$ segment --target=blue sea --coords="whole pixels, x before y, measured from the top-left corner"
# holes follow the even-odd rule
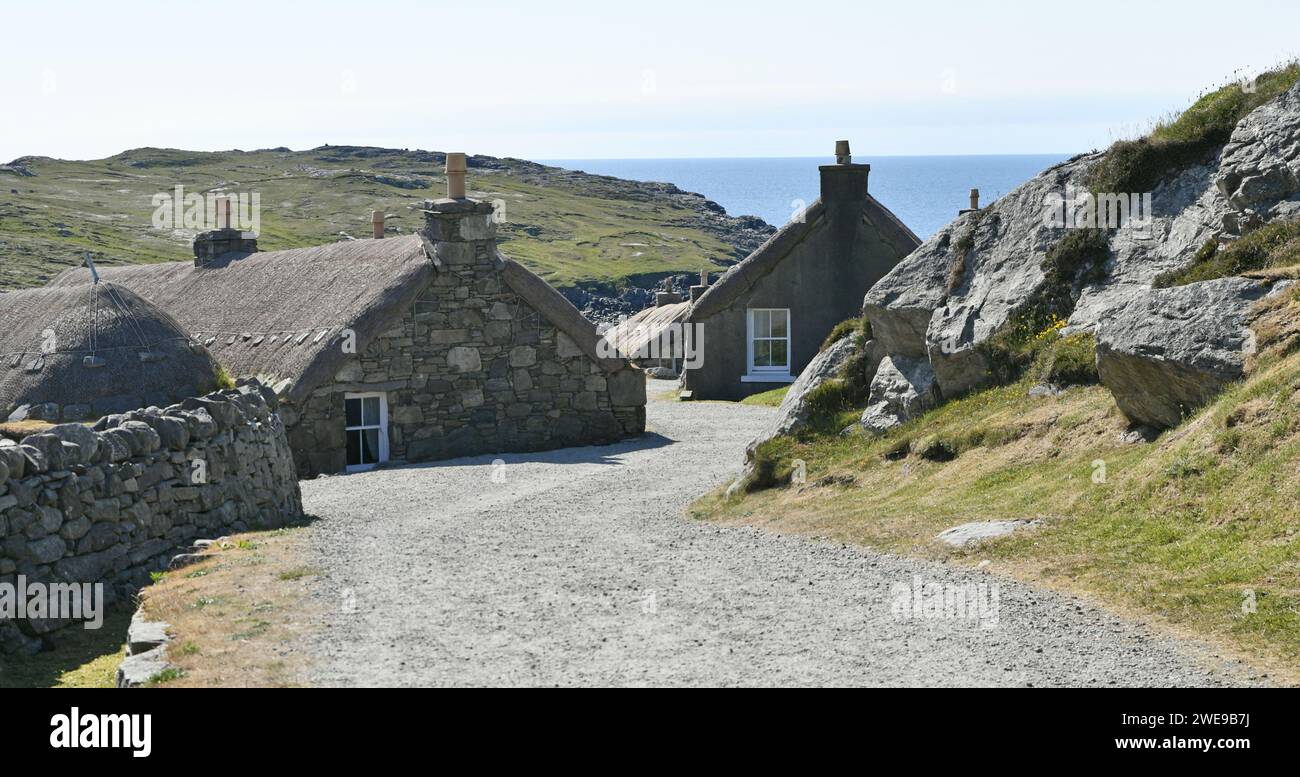
[[[819,165],[834,163],[830,158],[726,158],[722,159],[625,159],[545,160],[541,163],[633,180],[669,182],[686,191],[697,192],[722,205],[732,216],[755,215],[775,226],[783,226],[800,205],[810,203],[819,195]],[[1050,166],[1069,158],[1070,154],[1042,155],[923,156],[854,157],[855,162],[871,164],[869,190],[924,240],[968,207],[970,188],[980,188],[982,204],[988,204]]]

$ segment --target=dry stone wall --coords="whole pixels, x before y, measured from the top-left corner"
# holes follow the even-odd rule
[[[93,427],[77,424],[55,426],[17,442],[0,439],[0,585],[18,586],[20,576],[28,584],[103,584],[107,601],[120,600],[149,583],[149,573],[165,569],[175,553],[199,538],[282,525],[302,518],[301,498],[294,463],[273,393],[253,380],[237,388],[186,400],[165,409],[155,407],[102,418]],[[39,650],[52,632],[71,625],[67,620],[0,621],[0,653],[28,653]]]

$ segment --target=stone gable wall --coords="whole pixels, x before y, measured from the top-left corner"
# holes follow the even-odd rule
[[[17,585],[19,575],[28,583],[104,583],[106,599],[119,601],[150,582],[149,573],[165,569],[174,555],[197,539],[286,524],[302,517],[301,497],[292,456],[273,394],[253,381],[236,389],[214,393],[163,409],[155,407],[100,419],[93,428],[78,424],[58,425],[17,443],[0,439],[0,584]],[[55,630],[72,625],[61,620],[0,622],[0,652],[34,652]]]
[[[643,372],[630,367],[608,374],[568,338],[509,288],[486,251],[475,251],[462,263],[447,263],[397,324],[377,338],[339,372],[332,383],[319,388],[303,403],[283,409],[301,477],[340,472],[345,466],[344,398],[347,393],[384,392],[389,408],[390,460],[415,462],[478,454],[543,450],[574,445],[610,443],[645,431],[645,388]]]

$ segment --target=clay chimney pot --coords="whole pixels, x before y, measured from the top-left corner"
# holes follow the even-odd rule
[[[446,163],[446,173],[448,184],[448,197],[454,199],[466,199],[466,183],[467,161],[465,153],[455,152],[447,154]]]

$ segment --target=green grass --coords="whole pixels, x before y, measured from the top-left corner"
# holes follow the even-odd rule
[[[827,336],[819,349],[819,353],[825,351],[841,339],[852,334],[856,334],[860,338],[860,342],[865,342],[872,339],[872,332],[870,322],[865,317],[849,318],[837,324]]]
[[[1244,274],[1250,272],[1289,268],[1300,270],[1300,220],[1274,222],[1253,231],[1235,241],[1222,245],[1216,240],[1209,240],[1197,254],[1190,266],[1182,270],[1158,276],[1153,284],[1158,287],[1170,287]]]
[[[125,658],[125,637],[133,612],[122,609],[106,612],[103,627],[97,630],[87,630],[75,627],[62,630],[55,635],[55,649],[29,657],[0,656],[0,688],[60,687],[71,688],[115,688],[117,668]]]
[[[151,197],[183,183],[187,192],[200,193],[223,186],[232,191],[255,191],[261,194],[261,251],[333,243],[341,232],[368,237],[371,211],[380,208],[389,214],[388,224],[407,234],[418,228],[423,217],[408,206],[445,191],[443,178],[413,154],[395,151],[370,158],[328,161],[329,151],[278,152],[272,151],[205,153],[141,148],[99,161],[66,161],[41,158],[28,163],[35,176],[0,175],[0,290],[40,285],[68,267],[78,266],[88,250],[101,265],[192,260],[192,234],[153,229]],[[585,281],[621,285],[636,276],[715,269],[735,259],[735,248],[694,226],[695,212],[675,203],[564,180],[541,187],[503,171],[471,170],[471,195],[505,202],[505,222],[498,228],[503,251],[559,287]],[[407,190],[373,180],[375,174],[415,176],[431,181],[429,189]]]
[[[299,567],[280,573],[277,578],[281,581],[295,581],[300,580],[306,577],[318,575],[319,571],[311,567]]]
[[[1173,173],[1209,158],[1227,142],[1236,124],[1249,112],[1281,95],[1300,79],[1300,63],[1293,61],[1261,75],[1254,81],[1254,92],[1246,92],[1240,83],[1231,83],[1201,97],[1184,112],[1157,124],[1149,135],[1135,140],[1125,140],[1115,143],[1090,173],[1089,186],[1094,192],[1133,193],[1150,191]]]
[[[168,683],[180,679],[185,676],[183,670],[173,667],[169,667],[149,678],[146,684],[147,687],[154,687]]]
[[[769,407],[779,407],[788,393],[790,386],[784,386],[782,387],[752,395],[741,400],[741,404],[746,405]]]

